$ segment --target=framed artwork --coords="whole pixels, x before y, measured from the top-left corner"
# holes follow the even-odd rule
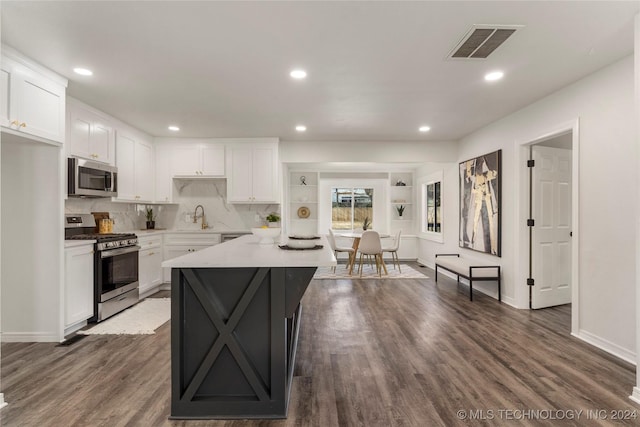
[[[501,217],[500,213],[501,201],[501,150],[500,150],[459,163],[459,188],[460,205],[459,228],[459,246],[501,257]]]

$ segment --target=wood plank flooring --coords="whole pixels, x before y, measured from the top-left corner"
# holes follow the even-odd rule
[[[635,367],[570,336],[570,306],[535,311],[517,310],[476,292],[473,302],[468,301],[468,289],[443,276],[436,286],[432,270],[413,266],[429,275],[429,279],[378,280],[313,280],[303,299],[302,324],[288,418],[284,420],[170,421],[170,323],[161,326],[154,335],[122,336],[88,336],[69,346],[41,343],[2,343],[2,390],[9,405],[0,411],[1,426],[319,426],[443,426],[470,425],[556,425],[558,416],[571,417],[561,425],[640,425],[639,419],[611,421],[612,410],[640,411],[628,398],[635,383]],[[545,410],[550,412],[525,412],[521,410]]]

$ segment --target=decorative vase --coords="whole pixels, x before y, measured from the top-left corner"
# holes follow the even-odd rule
[[[280,225],[279,222],[268,222],[268,227],[271,228],[279,228]]]
[[[146,228],[149,229],[154,229],[155,227],[155,221],[146,221]]]

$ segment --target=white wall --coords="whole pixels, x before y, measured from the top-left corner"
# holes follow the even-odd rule
[[[418,250],[418,261],[434,269],[435,253],[459,253],[458,241],[458,162],[446,162],[444,163],[429,163],[416,170],[416,181],[418,185],[428,176],[436,172],[442,172],[442,187],[441,191],[443,214],[442,230],[444,239],[442,243],[427,239],[419,233]],[[423,202],[420,198],[421,187],[416,190],[418,197],[416,203],[420,204]],[[419,231],[420,224],[417,225]],[[416,214],[419,215],[419,209]]]
[[[2,236],[1,243],[2,323],[3,341],[58,341],[62,339],[61,292],[63,246],[62,217],[62,192],[59,185],[61,148],[32,141],[2,133],[1,150],[1,189],[2,201],[1,206]]]
[[[640,14],[636,14],[634,22],[634,56],[635,66],[634,70],[635,84],[635,106],[636,140],[640,144]],[[640,351],[637,350],[640,346],[640,315],[638,315],[640,308],[640,268],[637,267],[640,265],[640,212],[636,212],[636,303],[636,366],[640,366]],[[640,370],[636,369],[636,385],[633,390],[631,397],[635,402],[640,403]],[[640,173],[637,177],[638,185],[636,191],[636,202],[640,210]],[[636,167],[640,166],[640,150],[636,148]]]
[[[312,141],[280,141],[280,162],[285,163],[309,163],[348,162],[363,163],[370,162],[391,163],[442,162],[456,160],[458,147],[456,142],[398,141],[387,142],[379,141],[346,141],[342,142]]]
[[[521,248],[516,246],[519,222],[527,218],[516,218],[516,207],[519,199],[518,174],[520,165],[516,164],[520,144],[537,138],[563,123],[579,121],[579,231],[579,308],[578,329],[573,331],[576,335],[628,360],[635,359],[635,239],[637,179],[636,170],[636,121],[634,113],[633,60],[630,56],[470,135],[460,141],[459,162],[498,149],[503,149],[502,190],[502,259],[475,253],[470,256],[500,263],[504,273],[503,296],[514,301],[522,308],[528,294],[525,278],[517,275],[517,254]]]

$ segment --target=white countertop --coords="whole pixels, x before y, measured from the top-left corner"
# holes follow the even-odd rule
[[[265,267],[305,267],[332,266],[336,265],[336,259],[326,238],[322,235],[318,244],[324,245],[322,249],[316,250],[283,250],[278,247],[278,243],[267,245],[259,244],[259,238],[253,235],[246,235],[221,244],[215,245],[199,251],[168,260],[162,263],[162,267],[179,268]]]
[[[204,230],[198,229],[190,229],[186,230],[174,229],[141,229],[126,231],[140,236],[151,235],[155,234],[176,233],[199,234],[251,234],[251,230],[238,230],[218,229],[213,228]]]

